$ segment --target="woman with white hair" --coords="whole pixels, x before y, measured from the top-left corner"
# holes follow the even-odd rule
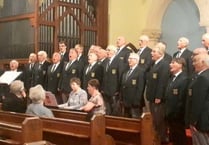
[[[2,110],[15,112],[24,113],[26,109],[26,94],[24,90],[24,84],[23,82],[19,80],[16,80],[12,82],[9,87],[10,91],[7,95],[6,94],[2,101]]]
[[[45,91],[41,85],[37,85],[34,87],[30,88],[29,93],[29,97],[32,101],[32,102],[28,107],[26,111],[27,114],[36,115],[36,116],[45,117],[54,117],[54,116],[51,110],[47,108],[43,105],[45,98]]]

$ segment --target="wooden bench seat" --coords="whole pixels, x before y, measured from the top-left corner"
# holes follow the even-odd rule
[[[49,118],[41,117],[40,119],[42,120],[43,124],[43,140],[46,140],[57,145],[87,145],[114,145],[114,141],[112,137],[105,134],[105,120],[104,115],[98,115],[100,114],[93,116],[90,122],[74,120],[70,119],[56,118]],[[26,117],[28,116],[28,115],[20,113],[13,113],[4,111],[0,111],[0,116],[4,116],[4,120],[11,121],[15,123],[22,120]]]
[[[106,133],[112,136],[115,140],[117,145],[125,145],[129,144],[134,145],[153,145],[154,137],[152,129],[152,122],[151,115],[150,113],[146,113],[141,119],[134,119],[130,118],[118,117],[106,115],[105,118],[106,129]],[[77,111],[73,111],[57,109],[51,109],[54,114],[57,118],[62,118],[80,120],[85,121],[87,116],[87,113]]]
[[[26,117],[22,119],[18,122],[14,119],[16,121],[12,122],[11,123],[11,119],[9,116],[8,122],[3,115],[0,115],[0,144],[3,145],[8,145],[8,144],[12,145],[21,144],[21,145],[28,142],[39,141],[43,140],[42,139],[42,121],[37,117]]]

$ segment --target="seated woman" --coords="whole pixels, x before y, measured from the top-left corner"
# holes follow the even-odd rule
[[[75,110],[80,108],[82,106],[86,104],[88,100],[87,98],[88,98],[87,94],[85,90],[81,89],[80,84],[81,86],[81,82],[79,78],[75,78],[75,77],[70,80],[70,85],[72,89],[71,93],[69,95],[68,101],[65,103],[58,106],[59,108],[70,109],[75,109]]]
[[[8,94],[5,95],[5,97],[3,97],[2,104],[2,110],[7,111],[9,111],[21,113],[25,113],[27,107],[26,94],[24,90],[24,84],[23,82],[19,80],[16,80],[14,81],[10,84],[9,89],[10,90]]]
[[[98,80],[96,79],[91,79],[88,83],[87,89],[90,96],[90,98],[86,105],[85,105],[79,109],[82,110],[86,112],[88,112],[90,118],[93,114],[105,114],[105,107],[102,95],[101,94],[99,91],[100,85]]]
[[[30,88],[29,93],[29,97],[32,101],[32,102],[27,108],[26,113],[29,114],[38,116],[43,117],[54,117],[54,116],[51,110],[47,108],[43,105],[45,98],[45,91],[41,85],[37,85],[34,87]]]

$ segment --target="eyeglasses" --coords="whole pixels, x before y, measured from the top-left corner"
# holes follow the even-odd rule
[[[127,59],[138,59],[136,58],[130,57]]]

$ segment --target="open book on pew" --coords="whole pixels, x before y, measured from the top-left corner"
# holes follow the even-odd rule
[[[23,72],[8,71],[5,71],[0,77],[0,84],[5,84],[10,85],[12,81],[13,82],[18,76],[21,76],[19,75]]]

